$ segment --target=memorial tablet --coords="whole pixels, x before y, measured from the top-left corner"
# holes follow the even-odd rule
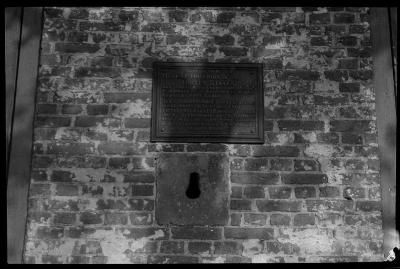
[[[153,69],[152,112],[150,142],[208,142],[231,143],[264,143],[263,116],[264,111],[263,98],[263,75],[262,64],[242,63],[189,63],[167,62],[154,62]]]

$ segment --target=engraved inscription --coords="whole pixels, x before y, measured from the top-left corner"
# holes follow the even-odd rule
[[[244,135],[250,138],[260,133],[259,93],[259,75],[256,68],[248,68],[232,67],[224,68],[219,65],[208,64],[207,68],[196,66],[189,68],[172,68],[165,66],[158,69],[156,85],[156,107],[157,126],[160,135],[167,137],[183,137],[187,136],[196,137],[202,136],[202,139],[213,136],[228,137]]]

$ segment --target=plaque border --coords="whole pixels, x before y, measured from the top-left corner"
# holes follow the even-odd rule
[[[198,62],[162,62],[158,61],[153,63],[152,95],[150,131],[150,142],[171,142],[175,143],[179,142],[186,143],[226,143],[233,144],[237,143],[260,144],[264,144],[264,99],[263,76],[263,63],[220,63]],[[247,136],[243,134],[230,135],[224,135],[226,134],[206,136],[203,134],[197,136],[195,135],[188,135],[174,136],[168,135],[168,137],[159,135],[157,118],[159,103],[159,77],[158,75],[161,68],[167,68],[165,67],[171,68],[200,67],[241,68],[245,69],[250,68],[254,68],[258,74],[258,81],[257,89],[262,89],[256,92],[256,117],[257,131],[253,134]]]

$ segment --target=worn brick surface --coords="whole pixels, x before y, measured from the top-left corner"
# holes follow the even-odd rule
[[[29,263],[70,263],[74,264],[131,263],[212,263],[337,262],[382,261],[382,217],[375,105],[369,8],[360,7],[191,7],[53,7],[44,9],[43,29],[34,125],[34,140],[27,229],[24,262]],[[213,62],[247,62],[262,63],[264,68],[264,121],[265,143],[261,145],[209,143],[150,143],[152,67],[154,61]],[[189,152],[194,155],[224,154],[228,161],[224,195],[227,209],[226,224],[176,225],[159,225],[156,220],[158,193],[157,175],[162,165],[161,154],[181,155]],[[216,163],[201,170],[218,170]],[[210,208],[221,208],[217,201]],[[204,201],[208,205],[218,199]]]

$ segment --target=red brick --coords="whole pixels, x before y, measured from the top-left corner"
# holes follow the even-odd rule
[[[316,192],[315,187],[296,187],[295,190],[295,197],[298,198],[312,198],[316,197]]]
[[[317,162],[319,161],[309,160],[294,160],[294,171],[319,171],[320,169],[320,164]]]
[[[231,176],[231,179],[232,183],[244,184],[248,184],[269,185],[273,185],[278,183],[279,179],[279,174],[275,173],[270,173],[248,172],[233,172]]]
[[[70,126],[71,122],[71,118],[67,117],[47,116],[37,116],[35,120],[35,127],[66,127]]]
[[[289,212],[297,212],[301,210],[302,203],[299,201],[292,201],[272,200],[257,200],[256,203],[257,207],[260,212],[284,211]]]
[[[289,199],[291,195],[291,188],[289,187],[268,187],[269,197],[272,199]]]
[[[128,128],[150,128],[150,119],[146,119],[130,118],[126,118],[125,121],[125,127]]]
[[[31,184],[29,191],[29,195],[33,197],[34,196],[46,196],[50,195],[50,185],[48,184],[37,183],[35,184]]]
[[[286,184],[320,184],[327,183],[328,181],[326,174],[311,174],[300,173],[296,174],[288,174],[282,175],[282,181]]]
[[[83,143],[67,142],[59,143],[61,142],[58,142],[54,143],[49,143],[47,146],[47,152],[50,154],[54,154],[66,156],[79,155],[89,154],[94,153],[94,145],[90,143]]]
[[[56,187],[56,195],[63,196],[77,196],[79,191],[79,190],[78,186],[74,185],[64,184],[57,184]]]
[[[56,52],[65,53],[94,53],[100,50],[100,46],[96,44],[82,43],[56,43],[55,46],[55,50]]]
[[[265,226],[266,224],[267,219],[267,215],[250,213],[244,213],[244,223],[246,224],[258,226]]]
[[[353,209],[354,205],[354,201],[340,200],[306,200],[306,203],[307,211],[312,212],[316,212],[320,210],[328,210],[341,212],[345,211],[349,211]]]
[[[335,13],[334,16],[334,23],[347,23],[345,24],[353,23],[355,21],[355,17],[353,13]]]
[[[357,201],[356,204],[356,210],[359,211],[367,212],[380,211],[382,210],[382,202],[380,201]]]
[[[79,219],[84,225],[93,224],[99,224],[103,223],[103,221],[102,214],[93,212],[82,212]]]
[[[215,255],[222,255],[226,254],[231,255],[240,255],[242,251],[242,247],[240,243],[235,241],[223,241],[221,242],[215,242],[214,245],[214,251]]]
[[[152,264],[188,264],[197,263],[199,262],[198,257],[186,256],[179,256],[175,255],[173,256],[169,255],[165,256],[161,255],[149,255],[147,258],[147,263]]]
[[[61,212],[59,213],[55,213],[53,220],[53,222],[55,225],[59,224],[66,225],[70,225],[75,223],[76,219],[76,214],[74,213],[69,213],[65,212],[61,213]]]
[[[153,222],[152,213],[146,212],[135,212],[129,214],[130,220],[132,225],[151,225]]]
[[[230,202],[230,209],[233,210],[239,210],[246,211],[251,210],[251,202],[250,200],[246,200],[232,199]]]
[[[239,213],[234,213],[230,214],[230,225],[233,226],[240,226],[241,222],[241,214]]]
[[[106,105],[87,105],[87,114],[90,115],[107,115],[108,111],[108,106]]]
[[[279,129],[282,131],[297,131],[301,130],[306,131],[323,131],[324,129],[324,122],[320,121],[308,121],[288,120],[279,120],[278,123]]]
[[[52,227],[40,226],[37,228],[36,235],[39,239],[58,239],[64,236],[64,228],[60,227]]]
[[[264,171],[268,169],[268,159],[262,158],[247,158],[249,159],[245,159],[244,168],[245,170],[250,171]]]
[[[351,82],[353,83],[340,83],[339,86],[339,92],[350,93],[358,93],[360,90],[360,83],[356,82]]]
[[[253,239],[268,240],[273,238],[274,232],[272,228],[247,228],[225,227],[224,230],[224,234],[225,238],[230,239]]]
[[[132,186],[132,196],[153,196],[153,185],[136,185],[136,184]]]
[[[200,254],[207,253],[209,254],[211,250],[211,243],[207,242],[203,242],[199,241],[200,242],[194,242],[190,241],[189,243],[188,241],[188,251],[193,254]]]
[[[160,252],[160,253],[173,254],[183,254],[184,250],[184,242],[182,241],[161,241]]]
[[[289,226],[291,221],[290,216],[281,214],[271,214],[270,220],[270,224],[272,225],[281,226]]]
[[[221,228],[210,227],[192,227],[194,226],[188,227],[183,226],[181,227],[173,227],[171,228],[172,238],[175,239],[188,239],[207,240],[216,240],[221,239]]]
[[[105,216],[104,224],[107,225],[126,225],[128,222],[128,218],[127,214],[121,213],[106,213]]]
[[[283,243],[281,242],[269,241],[267,242],[266,243],[267,253],[272,253],[277,254],[281,252],[282,252],[286,255],[299,255],[301,250],[300,246],[297,245],[289,242]]]
[[[270,170],[283,171],[289,171],[293,170],[293,160],[287,159],[270,159]]]
[[[315,215],[313,214],[296,214],[294,217],[294,226],[302,226],[311,225],[315,225]]]
[[[332,198],[341,196],[340,195],[340,191],[338,187],[332,186],[325,186],[323,187],[319,187],[319,196],[322,197],[327,197]]]
[[[100,154],[121,155],[139,155],[144,154],[144,149],[139,149],[137,144],[135,144],[128,142],[101,142],[98,146],[98,150]]]
[[[252,156],[257,157],[297,157],[299,153],[299,149],[297,147],[287,146],[252,146],[253,152]]]
[[[247,198],[265,198],[265,194],[264,187],[258,186],[248,186],[244,188],[244,196]]]
[[[309,18],[310,24],[326,24],[330,23],[330,14],[328,13],[321,13],[317,14],[313,13],[315,14],[310,14]]]
[[[75,175],[73,172],[60,170],[54,170],[51,175],[51,181],[64,182],[72,182],[74,178],[75,180]]]

